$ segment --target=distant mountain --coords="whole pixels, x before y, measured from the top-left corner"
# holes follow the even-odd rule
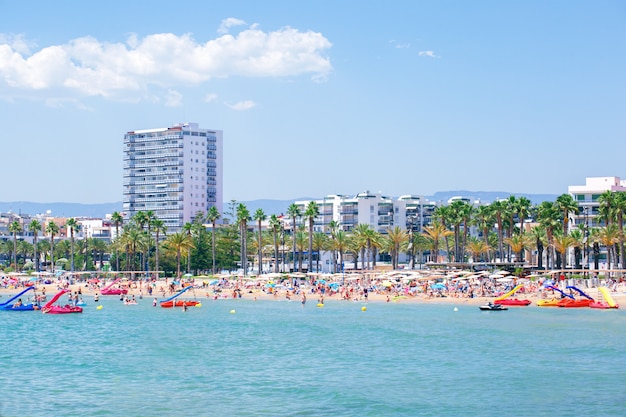
[[[473,191],[461,190],[459,191],[453,191],[437,192],[431,196],[426,196],[424,197],[430,201],[437,202],[447,202],[450,198],[458,196],[469,198],[473,201],[480,200],[480,202],[485,204],[493,202],[499,199],[507,199],[510,195],[515,195],[515,197],[525,197],[529,199],[532,204],[539,204],[544,201],[555,201],[558,195],[554,194],[532,194],[514,193],[499,191],[490,192],[482,191]]]
[[[122,210],[122,202],[95,204],[65,203],[60,202],[52,203],[18,202],[0,202],[0,212],[5,213],[9,212],[17,214],[26,214],[33,215],[50,213],[51,216],[60,217],[84,217],[103,218],[108,214]]]
[[[259,207],[263,210],[265,214],[269,215],[274,214],[278,215],[282,214],[286,214],[287,210],[290,205],[296,201],[304,201],[316,199],[317,200],[319,198],[307,197],[303,197],[294,199],[290,200],[277,200],[263,199],[248,201],[240,202],[245,204],[252,216]],[[226,201],[224,204],[224,209],[226,209],[228,203]]]
[[[45,214],[49,211],[52,216],[63,217],[87,217],[102,218],[116,211],[122,211],[122,202],[95,204],[65,203],[5,202],[0,202],[0,213],[12,212],[18,214],[27,214],[32,215]],[[459,190],[461,191],[452,191],[438,192],[430,196],[423,196],[430,201],[437,202],[446,202],[451,198],[457,196],[468,198],[473,201],[479,200],[483,203],[490,203],[498,199],[505,199],[512,195],[528,198],[534,204],[539,204],[543,201],[555,201],[558,195],[546,194],[520,194],[505,192],[492,192]],[[289,205],[296,201],[306,201],[321,198],[309,197],[303,197],[290,200],[278,200],[264,199],[236,202],[245,204],[252,216],[259,207],[268,215],[275,214],[286,214]],[[224,210],[228,209],[228,202],[224,202]]]

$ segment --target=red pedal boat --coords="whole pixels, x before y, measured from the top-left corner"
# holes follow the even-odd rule
[[[46,305],[42,307],[42,312],[45,314],[59,314],[78,313],[82,313],[83,311],[82,307],[78,306],[69,305],[59,306],[54,304],[61,296],[70,290],[62,290],[54,296]]]
[[[504,298],[506,299],[502,299],[496,300],[496,303],[501,305],[514,306],[526,306],[531,304],[530,300],[519,299],[515,298]]]

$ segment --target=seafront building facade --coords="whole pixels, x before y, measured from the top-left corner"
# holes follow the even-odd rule
[[[315,201],[319,208],[319,214],[314,223],[314,232],[330,233],[330,222],[334,221],[340,230],[348,232],[359,224],[367,224],[374,230],[381,233],[386,233],[388,228],[398,226],[402,229],[422,233],[423,227],[432,223],[432,216],[437,205],[436,203],[427,201],[423,196],[405,195],[396,199],[377,193],[366,191],[353,196],[339,195],[328,195],[322,199],[301,201],[294,202],[303,215],[310,201]],[[301,224],[306,224],[306,219],[300,218]]]
[[[590,246],[589,237],[590,230],[595,227],[600,227],[605,226],[604,221],[599,214],[600,203],[599,199],[602,194],[608,191],[613,192],[621,192],[626,191],[626,180],[623,180],[619,177],[612,176],[610,177],[587,177],[584,185],[574,185],[568,186],[568,192],[579,205],[579,209],[578,213],[573,214],[570,224],[570,230],[582,227],[585,234],[585,246],[583,249],[583,266],[588,269],[594,267],[590,263],[591,259],[589,255]],[[600,268],[607,268],[607,255],[606,250],[602,249],[598,256]]]
[[[124,135],[123,186],[123,215],[128,218],[141,211],[152,211],[156,217],[165,222],[169,234],[180,231],[185,223],[192,221],[198,212],[205,213],[214,205],[222,213],[223,189],[223,132],[219,130],[201,129],[197,123],[181,123],[171,127],[130,131]]]

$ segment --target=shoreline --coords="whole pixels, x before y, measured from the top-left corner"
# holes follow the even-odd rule
[[[492,296],[478,296],[474,297],[460,296],[428,296],[422,293],[411,295],[388,292],[381,293],[372,291],[368,293],[368,297],[359,296],[347,299],[336,293],[332,295],[324,294],[324,302],[368,303],[435,304],[464,305],[480,305],[492,302],[498,297]],[[280,301],[289,300],[300,303],[302,295],[281,290],[274,293],[269,293],[259,288],[244,288],[240,290],[241,296],[235,299],[247,300]],[[216,301],[223,300],[232,300],[236,293],[234,288],[223,288],[220,292],[216,292],[214,287],[209,286],[196,288],[188,293],[181,295],[181,299],[191,299]],[[175,294],[176,292],[163,291],[166,282],[161,282],[156,285],[152,295],[149,295],[144,286],[129,289],[127,296],[130,297],[161,300]],[[110,295],[100,295],[101,288],[97,288],[84,284],[73,284],[66,287],[73,293],[79,292],[79,296],[86,302],[93,302],[96,293],[101,297],[121,297]],[[552,293],[545,297],[537,292],[527,292],[522,294],[516,294],[509,298],[518,298],[532,301],[530,305],[537,307],[537,301],[546,298],[552,298]],[[58,292],[59,284],[36,285],[35,294],[42,294],[44,289],[48,300]],[[26,287],[0,288],[0,302],[22,291]],[[626,294],[624,286],[620,285],[616,292],[610,292],[617,304],[626,305]],[[311,288],[307,287],[306,292],[307,304],[317,305],[321,294],[311,292]],[[587,288],[586,290],[590,296],[599,300],[603,299],[597,288]],[[31,298],[33,294],[27,293],[25,298]]]

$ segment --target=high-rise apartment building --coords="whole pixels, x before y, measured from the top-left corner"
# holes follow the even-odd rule
[[[211,206],[216,206],[221,214],[223,194],[222,186],[223,180],[222,154],[223,132],[218,130],[200,129],[198,123],[185,123],[166,128],[161,128],[131,131],[124,135],[124,156],[123,207],[124,215],[129,218],[139,211],[152,211],[156,217],[164,222],[168,229],[168,233],[180,231],[183,225],[193,219],[198,212],[206,213]]]

